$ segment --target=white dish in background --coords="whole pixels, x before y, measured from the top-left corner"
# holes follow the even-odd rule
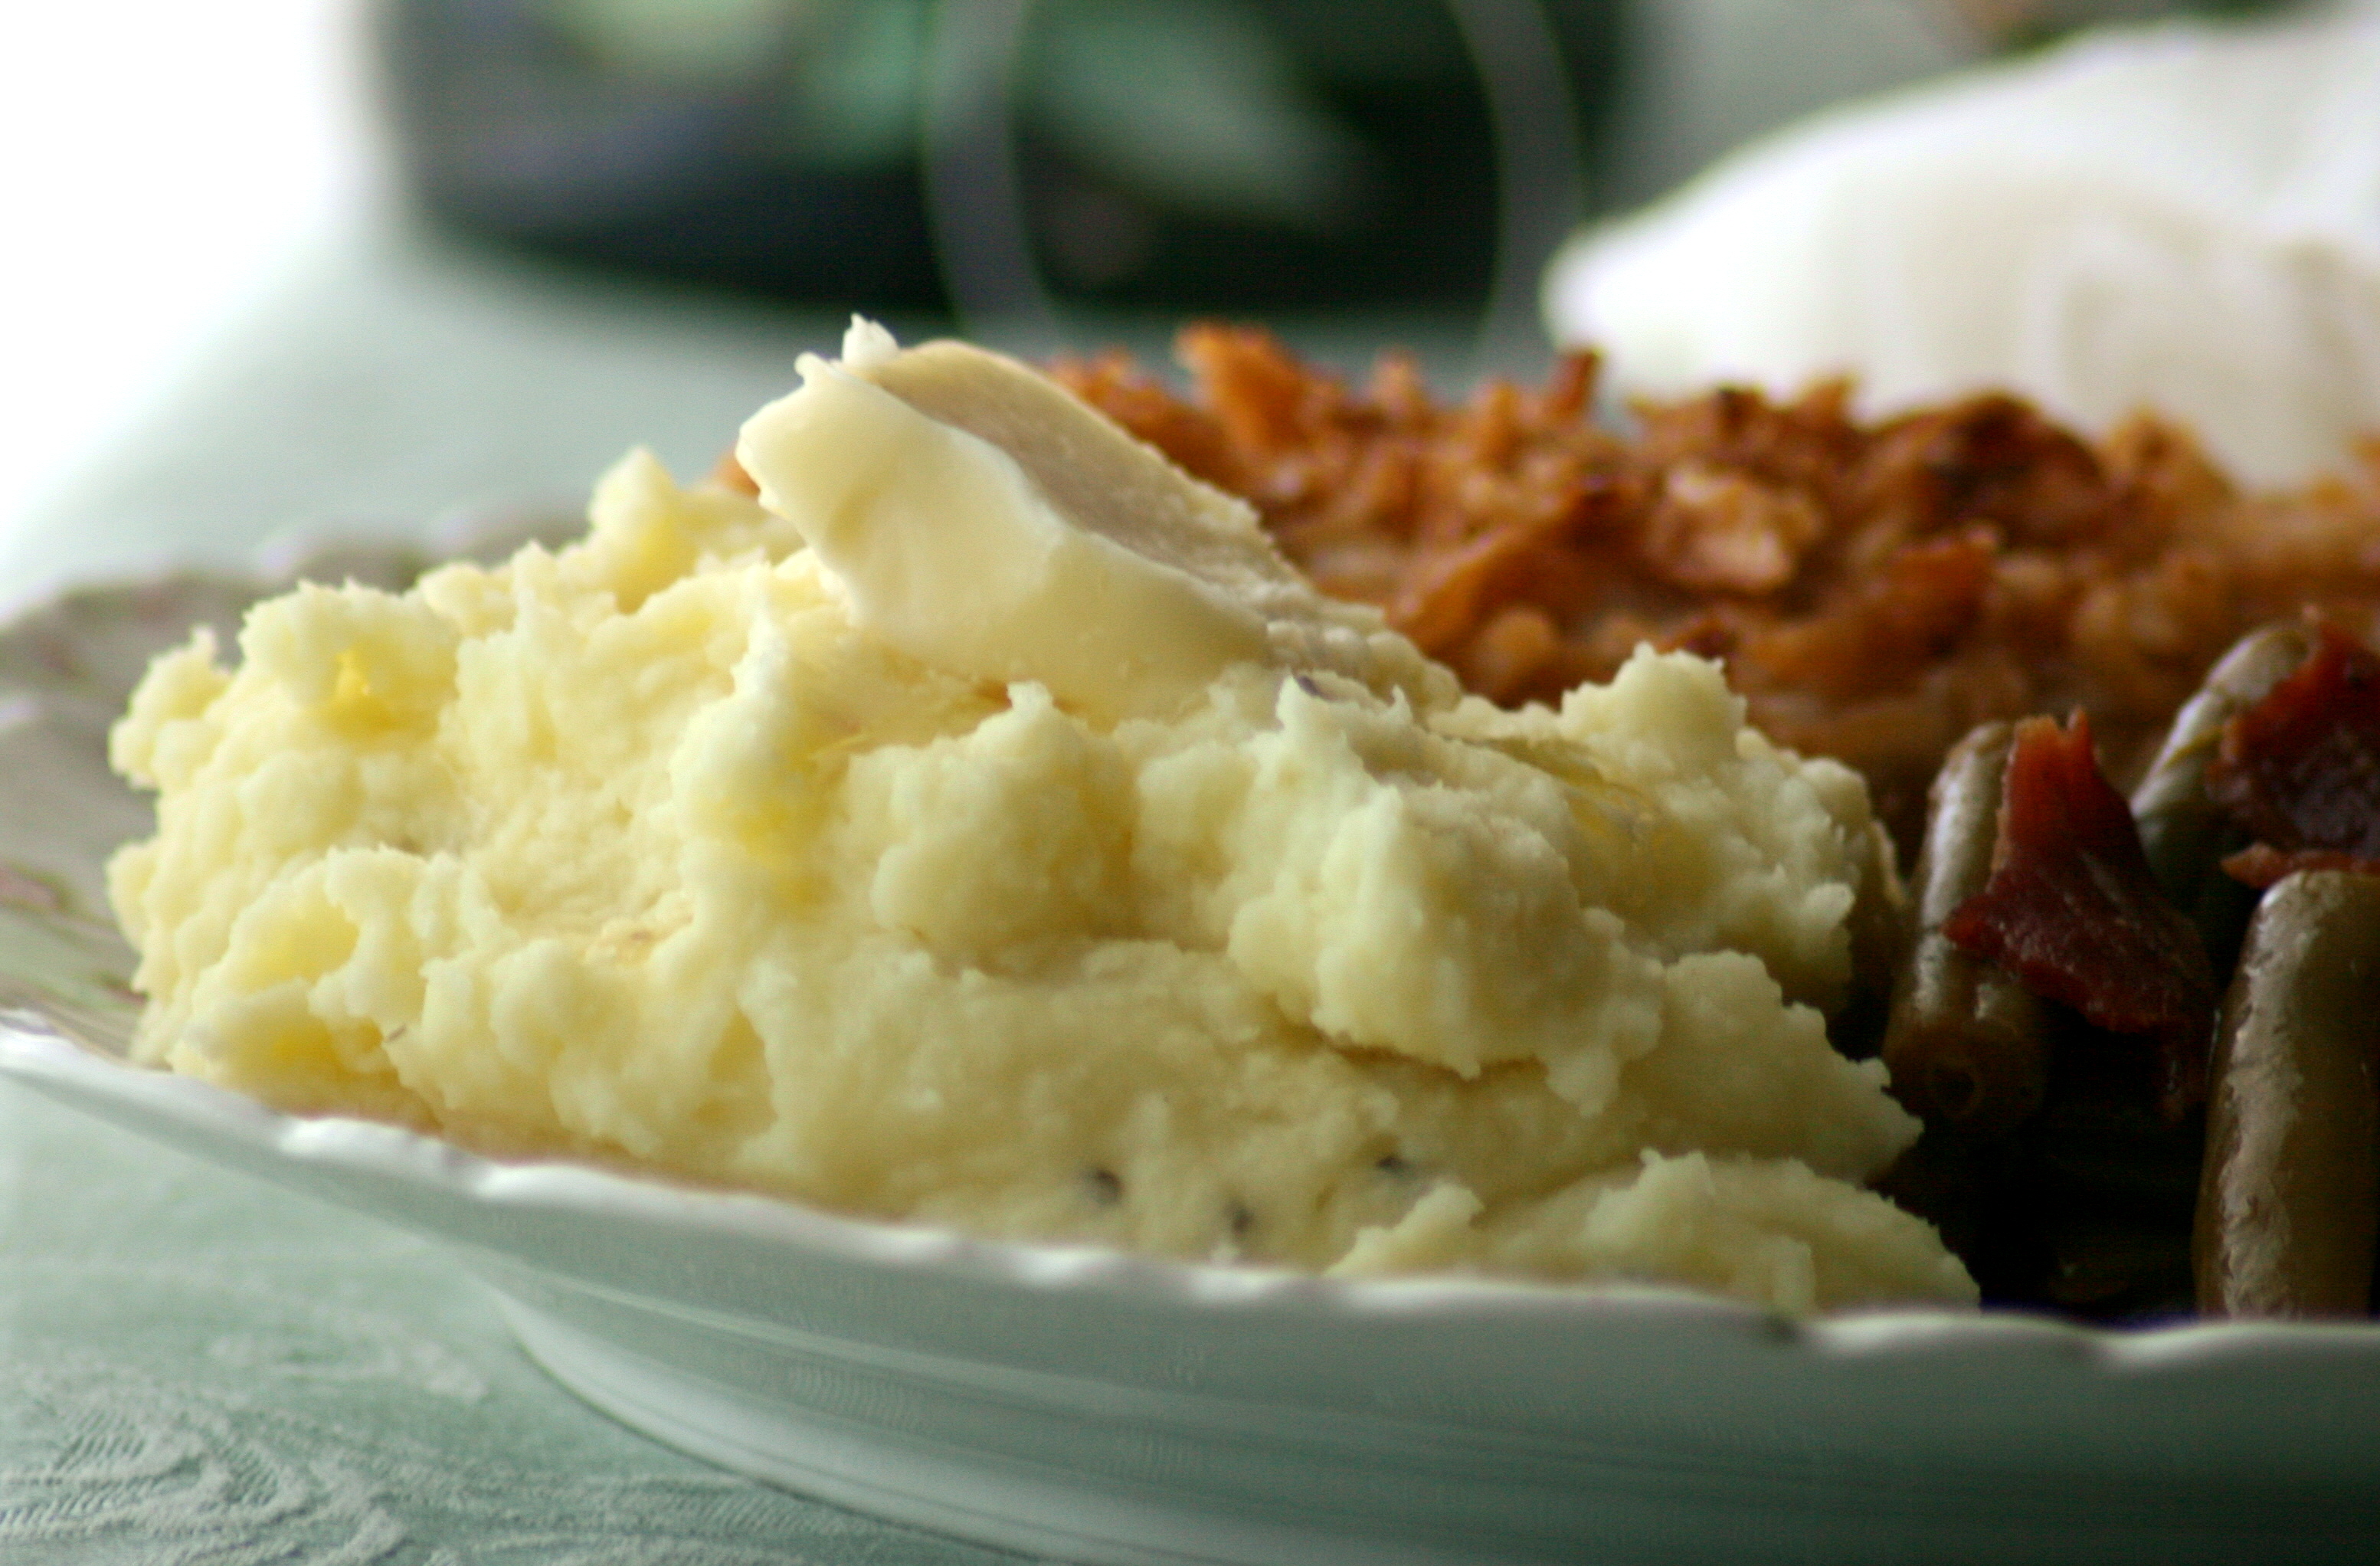
[[[2008,388],[2095,432],[2148,406],[2192,426],[2228,471],[2254,486],[2292,485],[2355,467],[2357,441],[2380,425],[2380,3],[2354,0],[2251,24],[2204,19],[2103,30],[2052,50],[1824,112],[1730,155],[1650,208],[1578,236],[1548,266],[1541,302],[1558,341],[1602,349],[1619,392],[1680,397],[1729,380],[1790,397],[1816,378],[1851,373],[1867,411],[1895,412],[1986,389]]]
[[[2119,1334],[2009,1316],[1891,1313],[1789,1325],[1724,1303],[1656,1290],[1564,1290],[1451,1281],[1346,1281],[977,1240],[558,1162],[499,1163],[388,1125],[287,1116],[203,1084],[126,1065],[128,952],[93,914],[99,855],[139,822],[139,806],[103,770],[103,724],[143,662],[195,615],[226,613],[253,585],[183,578],[82,595],[0,632],[0,1072],[53,1097],[186,1150],[443,1239],[492,1288],[532,1355],[589,1402],[673,1446],[863,1511],[1035,1553],[1090,1561],[1287,1563],[1583,1560],[1693,1562],[2365,1560],[2380,1516],[2380,1328],[2205,1326]]]

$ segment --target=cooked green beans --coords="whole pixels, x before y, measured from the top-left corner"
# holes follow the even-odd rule
[[[2216,1047],[2193,1256],[2199,1309],[2207,1315],[2237,1317],[2347,1317],[2365,1315],[2370,1305],[2380,1212],[2380,1087],[2375,1087],[2375,1054],[2380,1054],[2380,876],[2329,870],[2292,873],[2266,892],[2256,912],[2225,1005]]]
[[[2258,702],[2307,659],[2314,646],[2312,633],[2302,625],[2285,623],[2264,627],[2240,639],[2212,668],[2196,694],[2180,709],[2131,802],[2152,871],[2169,898],[2196,922],[2218,973],[2235,951],[2254,903],[2254,893],[2220,871],[2221,857],[2244,844],[2244,839],[2205,790],[2206,765],[2218,749],[2224,726],[2236,714]]]
[[[1996,722],[1973,731],[1949,753],[1933,786],[1926,832],[1912,879],[1912,937],[1900,956],[1881,1051],[1900,1098],[1923,1116],[1985,1135],[2014,1126],[2040,1106],[2047,1077],[2047,1043],[2041,1004],[2007,970],[1956,947],[1939,932],[1943,922],[1988,881],[2012,730]]]

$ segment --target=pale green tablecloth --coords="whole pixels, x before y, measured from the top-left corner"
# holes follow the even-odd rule
[[[210,1167],[0,1084],[0,1559],[12,1566],[128,1566],[317,1562],[852,1563],[872,1566],[988,1566],[1013,1557],[877,1523],[719,1472],[645,1440],[577,1402],[526,1360],[483,1291],[427,1241]]]

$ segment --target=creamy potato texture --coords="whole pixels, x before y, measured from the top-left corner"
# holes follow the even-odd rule
[[[840,364],[807,358],[804,388],[754,418],[739,448],[763,495],[675,484],[650,455],[630,455],[600,483],[582,542],[431,573],[407,594],[308,585],[251,611],[231,670],[204,636],[156,663],[114,737],[116,765],[159,795],[159,833],[118,855],[111,885],[150,999],[139,1054],[292,1110],[384,1117],[497,1153],[561,1152],[997,1236],[1104,1242],[1173,1256],[1369,1272],[1450,1269],[1552,1279],[1681,1281],[1790,1311],[1897,1298],[1973,1299],[1973,1287],[1928,1227],[1860,1188],[1915,1135],[1875,1066],[1830,1050],[1822,1014],[1846,992],[1853,900],[1882,870],[1861,784],[1841,768],[1781,753],[1748,728],[1715,665],[1643,651],[1609,685],[1515,714],[1474,700],[1365,613],[1322,602],[1274,556],[1243,507],[1193,483],[1021,366],[951,344],[908,351],[856,327]]]

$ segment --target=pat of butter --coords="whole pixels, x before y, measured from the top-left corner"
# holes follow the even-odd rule
[[[990,682],[1038,681],[1071,708],[1108,718],[1174,709],[1232,663],[1268,661],[1272,619],[1311,617],[1315,594],[1265,538],[1250,507],[1189,477],[1056,384],[1014,359],[947,340],[900,352],[879,326],[855,321],[840,364],[804,355],[801,388],[756,413],[742,428],[736,457],[759,485],[762,505],[791,521],[848,594],[855,623],[885,644],[945,672]]]

